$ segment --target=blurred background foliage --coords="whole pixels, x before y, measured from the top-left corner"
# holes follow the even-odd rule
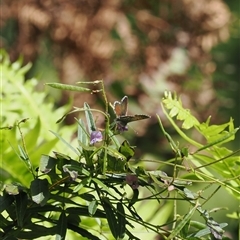
[[[27,78],[37,77],[39,80],[38,89],[42,89],[45,82],[60,82],[73,85],[76,81],[92,81],[103,78],[110,102],[119,100],[125,95],[129,96],[131,113],[148,114],[152,116],[151,120],[132,124],[134,129],[127,133],[132,145],[138,146],[137,159],[145,153],[145,157],[162,160],[173,156],[166,140],[160,132],[155,116],[156,112],[162,117],[160,101],[164,90],[176,91],[181,98],[184,106],[190,109],[200,122],[205,121],[210,114],[212,123],[220,124],[229,121],[230,115],[235,119],[235,126],[240,126],[240,107],[239,103],[240,83],[240,70],[239,66],[240,38],[239,30],[240,14],[238,1],[206,0],[164,0],[160,1],[130,0],[93,0],[89,1],[81,0],[2,0],[1,5],[0,23],[1,27],[1,45],[10,55],[11,61],[15,61],[22,54],[25,63],[32,62],[33,66],[28,74]],[[52,95],[56,100],[56,108],[69,102],[72,97],[75,106],[81,107],[86,100],[91,107],[103,107],[103,101],[97,93],[91,96],[82,93],[73,95],[68,92],[59,92],[53,91]],[[239,149],[239,133],[234,144],[230,148]],[[102,117],[97,115],[97,125],[104,124]],[[68,125],[74,122],[73,116],[67,120]],[[167,120],[164,124],[172,136]],[[150,164],[149,168],[157,167]]]
[[[40,87],[45,82],[59,82],[71,84],[77,81],[93,81],[97,79],[103,79],[111,102],[122,98],[125,94],[129,96],[132,113],[144,113],[153,116],[151,121],[144,121],[134,125],[138,134],[132,131],[132,138],[137,144],[141,144],[140,136],[146,133],[148,138],[153,139],[155,144],[148,145],[144,144],[148,149],[154,145],[153,152],[163,145],[162,141],[155,133],[157,122],[154,115],[161,112],[159,101],[164,90],[176,91],[181,97],[185,107],[190,108],[200,121],[205,121],[210,114],[214,123],[221,123],[229,120],[229,116],[234,117],[236,126],[240,126],[239,104],[240,80],[239,59],[239,6],[236,1],[206,0],[197,1],[189,0],[172,1],[168,0],[159,1],[109,0],[96,0],[90,1],[76,0],[72,1],[34,0],[9,0],[1,2],[1,46],[9,52],[12,62],[22,55],[26,64],[30,61],[34,64],[28,77],[36,77],[41,80]],[[91,106],[98,107],[103,103],[96,94],[89,99],[88,95],[80,94],[74,96],[74,106],[81,106],[86,99]],[[69,101],[69,92],[58,93],[54,92],[53,95],[56,99],[56,104],[61,105]],[[104,120],[99,117],[98,123]],[[71,117],[67,123],[73,122]],[[236,143],[235,150],[239,147]]]

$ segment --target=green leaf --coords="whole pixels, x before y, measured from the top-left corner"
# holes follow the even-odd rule
[[[185,225],[180,232],[180,233],[183,238],[183,239],[187,239],[187,237],[189,230],[190,225],[190,221],[188,221]]]
[[[55,155],[57,158],[57,159],[62,160],[70,161],[71,159],[72,158],[67,155],[59,152],[57,152],[53,151]]]
[[[92,200],[94,201],[91,201],[88,207],[88,209],[90,216],[94,216],[94,215],[96,211],[98,206],[98,202],[96,200]]]
[[[54,168],[57,163],[57,160],[54,158],[50,156],[46,155],[42,155],[40,160],[39,169],[42,173],[47,173],[51,171],[52,169],[53,168]]]
[[[179,233],[183,228],[190,220],[198,207],[198,204],[196,204],[196,206],[191,209],[188,214],[186,214],[184,218],[181,221],[171,233],[168,237],[167,239],[170,240],[174,239]]]
[[[96,131],[96,128],[94,120],[93,115],[90,109],[90,107],[85,101],[84,106],[85,114],[88,128],[90,135],[92,131]]]
[[[3,99],[3,107],[2,112],[4,113],[4,117],[8,122],[5,121],[1,124],[6,125],[13,125],[20,119],[30,116],[31,118],[29,122],[26,126],[27,129],[34,129],[35,123],[35,119],[40,119],[41,125],[41,134],[35,136],[36,138],[40,137],[42,141],[42,139],[48,139],[52,136],[48,133],[48,129],[57,130],[54,118],[49,116],[53,115],[53,110],[54,102],[46,104],[43,104],[48,92],[42,92],[36,91],[37,86],[40,82],[36,79],[32,79],[26,82],[24,75],[30,69],[31,65],[30,63],[25,66],[20,68],[21,64],[21,60],[18,60],[12,64],[9,62],[9,58],[7,54],[1,51],[0,55],[2,59],[0,66],[2,74],[2,78],[4,81],[4,87],[2,93],[8,97]],[[65,106],[55,110],[56,117],[60,113],[66,111],[66,106]],[[63,127],[62,130],[67,128]]]
[[[36,144],[34,150],[34,151],[30,149],[29,154],[30,160],[31,158],[33,162],[34,162],[35,164],[37,159],[39,162],[39,158],[43,153],[45,154],[49,154],[52,150],[53,149],[57,146],[56,145],[59,141],[58,139],[54,138],[54,139],[47,141],[43,142],[39,145],[38,145],[36,149]]]
[[[92,179],[91,177],[85,177],[87,178],[83,178],[81,182],[73,189],[73,192],[78,192],[79,191],[85,186],[89,184],[90,184],[90,183]]]
[[[119,149],[119,152],[126,157],[126,160],[129,161],[133,156],[135,152],[133,146],[132,148],[127,140],[124,140]]]
[[[221,125],[213,125],[209,126],[209,118],[208,121],[197,126],[197,130],[207,139],[207,144],[203,146],[202,146],[195,152],[203,151],[201,150],[207,149],[211,147],[216,147],[233,140],[235,139],[235,136],[237,132],[240,128],[236,128],[234,129],[233,121],[231,118],[229,122]],[[226,128],[229,128],[229,131],[226,130]]]
[[[46,204],[48,200],[50,195],[49,191],[48,186],[49,185],[47,180],[45,179],[36,179],[31,182],[30,188],[32,199],[35,203],[40,204],[42,206]]]
[[[16,70],[20,70],[18,72],[19,75],[24,75],[25,74],[31,69],[32,65],[30,62],[28,63],[24,66],[20,68],[21,64],[19,64],[19,68]]]
[[[177,99],[177,97],[175,94],[173,97],[171,92],[165,91],[163,100],[162,101],[165,107],[170,110],[169,115],[172,118],[176,116],[177,119],[183,121],[182,128],[187,129],[189,129],[193,127],[194,126],[198,126],[199,124],[198,120],[191,114],[190,110],[186,109],[183,108],[182,103],[180,99]]]
[[[90,138],[88,134],[87,133],[85,125],[83,121],[81,120],[83,119],[79,119],[78,122],[78,128],[77,135],[78,133],[77,137],[79,144],[79,149],[81,153],[83,149],[83,147],[81,146],[85,146],[89,145],[89,138]]]
[[[57,224],[57,228],[56,231],[57,229],[56,238],[54,239],[59,240],[64,240],[66,236],[67,228],[67,220],[66,216],[65,211],[62,211],[62,212],[58,220]]]
[[[63,170],[66,172],[69,172],[70,174],[70,171],[77,171],[77,173],[82,174],[86,176],[90,176],[90,172],[82,166],[83,165],[75,161],[72,161],[72,164],[67,164],[63,166]]]
[[[24,161],[26,161],[28,166],[31,166],[31,161],[30,163],[28,155],[25,151],[24,148],[20,145],[18,145],[19,152],[20,154],[20,158]]]
[[[11,144],[13,147],[23,137],[26,145],[27,153],[21,149],[23,159],[26,160],[28,155],[31,160],[33,166],[36,166],[42,153],[47,154],[54,148],[56,151],[63,150],[61,144],[55,144],[60,141],[52,136],[48,130],[50,129],[57,132],[60,131],[61,136],[68,142],[71,138],[73,133],[75,132],[76,126],[61,126],[60,124],[56,125],[56,119],[70,108],[70,104],[64,106],[54,110],[55,106],[54,100],[51,96],[47,98],[48,93],[45,88],[42,92],[39,91],[41,82],[34,78],[27,80],[24,75],[29,69],[31,64],[22,67],[22,60],[20,59],[13,63],[10,62],[9,57],[4,50],[0,50],[0,66],[3,82],[3,86],[1,94],[6,97],[0,99],[0,103],[2,107],[1,112],[3,112],[1,126],[5,126],[12,131],[1,131],[0,138],[1,146],[0,151],[4,157],[3,163],[4,169],[8,174],[8,178],[12,178],[16,181],[20,182],[24,185],[29,185],[32,175],[27,173],[20,162],[15,156],[12,150],[9,146]],[[30,118],[26,123],[21,122],[22,137],[19,132],[16,126],[20,119],[25,119]],[[1,176],[0,179],[6,181],[5,176]],[[28,162],[28,166],[30,166],[30,162]]]
[[[186,135],[178,126],[174,121],[169,115],[165,109],[163,105],[162,106],[163,111],[167,118],[170,122],[174,128],[182,138],[193,145],[198,147],[202,147],[203,146],[199,143],[195,141]],[[176,145],[169,134],[165,131],[161,122],[160,116],[158,114],[157,117],[161,128],[164,134],[168,140],[171,144],[171,146],[175,152],[177,150],[175,145]],[[181,155],[181,150],[180,152],[180,157]]]
[[[100,180],[96,178],[92,178],[92,182],[93,180],[98,186],[99,187],[100,187],[111,195],[113,195],[109,188],[101,181]]]
[[[38,139],[40,138],[41,124],[40,117],[38,117],[35,125],[24,137],[25,145],[27,146],[28,152],[35,151],[36,149],[37,144],[38,146]]]
[[[224,231],[220,225],[211,218],[208,218],[207,222],[207,226],[208,226],[210,230],[212,235],[217,239],[222,239],[222,234],[223,236]],[[227,225],[225,226],[229,225],[226,223],[222,223],[225,224]]]
[[[5,190],[8,194],[12,195],[16,195],[18,194],[23,190],[25,190],[25,186],[24,188],[20,183],[8,183],[10,184],[5,184]]]
[[[107,151],[110,156],[117,158],[117,159],[122,161],[125,160],[126,162],[126,157],[116,149],[110,146],[108,146]]]
[[[60,140],[70,149],[75,153],[78,155],[79,154],[77,150],[73,147],[71,147],[73,146],[69,143],[57,133],[54,132],[50,130],[51,134],[52,133]]]
[[[193,200],[198,198],[199,196],[195,193],[186,188],[185,187],[183,191],[186,198],[191,199]]]
[[[190,236],[201,238],[205,236],[210,234],[211,232],[209,227],[207,227],[205,228],[200,230],[196,232],[189,235],[188,237],[192,237]],[[223,228],[227,226],[229,224],[225,223],[222,223],[218,225],[222,228]],[[201,224],[200,222],[199,225]],[[194,226],[196,227],[195,224]],[[205,224],[204,226],[206,226]]]

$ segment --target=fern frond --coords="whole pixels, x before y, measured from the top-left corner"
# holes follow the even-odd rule
[[[189,129],[193,127],[193,126],[197,126],[200,124],[196,118],[192,115],[189,109],[187,109],[183,108],[182,103],[180,98],[178,99],[176,95],[172,96],[172,93],[168,91],[165,91],[163,101],[162,101],[165,107],[169,110],[170,110],[169,115],[171,117],[176,117],[178,120],[183,121],[182,126],[182,128],[187,129]]]

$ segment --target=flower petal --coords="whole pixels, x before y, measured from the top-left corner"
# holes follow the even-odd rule
[[[91,146],[92,145],[97,142],[101,142],[103,139],[102,133],[99,131],[93,131],[91,132],[90,141]]]

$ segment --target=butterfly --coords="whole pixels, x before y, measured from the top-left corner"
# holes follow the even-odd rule
[[[113,108],[116,115],[116,120],[117,130],[122,131],[127,131],[128,129],[127,124],[130,122],[142,120],[149,118],[150,118],[150,116],[141,114],[142,115],[127,115],[128,107],[128,98],[129,97],[125,96],[121,99],[120,103],[119,101],[115,101],[113,105]]]

